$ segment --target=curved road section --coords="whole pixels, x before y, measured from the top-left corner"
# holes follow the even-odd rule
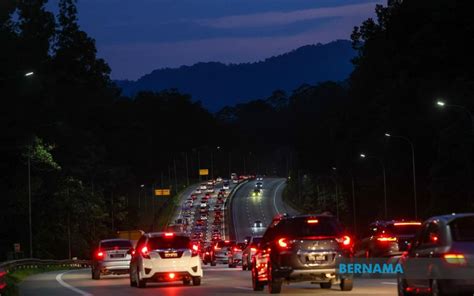
[[[213,267],[205,266],[202,285],[197,287],[189,286],[183,286],[181,282],[161,283],[157,284],[151,283],[144,289],[129,287],[129,279],[127,275],[115,276],[105,276],[98,281],[91,279],[90,269],[67,271],[59,271],[35,275],[26,279],[20,286],[20,295],[49,295],[53,296],[72,295],[86,296],[91,295],[153,295],[186,296],[191,295],[196,296],[219,295],[266,295],[266,292],[256,292],[252,291],[250,271],[243,271],[239,268],[228,268],[226,264]],[[255,187],[256,180],[242,184],[232,197],[232,216],[235,238],[240,242],[247,236],[258,235],[265,230],[252,228],[254,220],[260,220],[266,228],[274,216],[279,213],[297,214],[294,210],[283,203],[282,198],[282,191],[285,185],[285,179],[277,178],[268,178],[263,180],[263,193],[261,197],[253,197],[251,193]],[[321,289],[317,286],[306,283],[299,283],[284,287],[283,295],[375,295],[392,296],[397,295],[395,280],[356,279],[354,291],[348,292],[341,292],[338,288],[328,289]]]

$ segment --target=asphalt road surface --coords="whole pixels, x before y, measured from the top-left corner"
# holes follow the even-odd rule
[[[103,276],[99,281],[91,279],[91,273],[89,269],[66,271],[58,271],[35,275],[28,278],[20,285],[20,295],[49,295],[53,296],[72,295],[166,295],[174,296],[183,295],[264,295],[268,292],[254,292],[251,288],[251,277],[249,271],[243,271],[239,268],[227,268],[227,265],[219,265],[215,267],[204,266],[204,275],[201,286],[183,286],[180,282],[172,283],[149,283],[145,289],[133,288],[129,286],[129,276]],[[254,220],[261,220],[265,226],[270,223],[275,214],[286,212],[292,214],[297,213],[283,203],[281,195],[285,179],[263,179],[263,195],[259,197],[252,197],[251,192],[255,186],[255,181],[251,181],[241,186],[234,196],[232,203],[232,212],[236,237],[240,242],[246,236],[261,234],[264,229],[256,229],[252,228]],[[341,292],[336,286],[329,290],[323,289],[318,286],[307,283],[284,285],[281,295],[362,295],[396,295],[396,284],[394,280],[374,279],[358,279],[354,280],[354,290],[350,292]]]

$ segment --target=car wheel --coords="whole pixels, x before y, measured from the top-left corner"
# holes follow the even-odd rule
[[[252,275],[252,285],[253,291],[263,291],[264,287],[264,286],[258,279],[257,272],[255,268],[256,267],[252,267],[251,271]]]
[[[189,278],[185,278],[184,280],[183,278],[183,285],[190,285],[191,281]]]
[[[197,286],[201,285],[201,277],[197,276],[198,277],[194,277],[192,278],[193,286]]]
[[[332,283],[330,282],[326,282],[328,283],[320,283],[320,287],[323,289],[331,289],[332,285]]]
[[[92,279],[96,280],[100,280],[101,274],[100,270],[94,269],[92,271]]]
[[[412,294],[408,292],[406,292],[406,289],[407,285],[405,280],[399,277],[397,279],[397,284],[398,296],[409,296]]]
[[[130,282],[130,286],[132,287],[136,287],[137,285],[136,281],[134,279],[133,273],[134,272],[130,271],[129,276]]]
[[[137,268],[137,274],[136,278],[137,280],[137,284],[138,288],[145,288],[146,286],[146,281],[145,279],[141,279],[140,276],[139,270]]]
[[[342,291],[351,291],[353,288],[353,280],[350,278],[344,278],[346,279],[341,279],[340,287]]]

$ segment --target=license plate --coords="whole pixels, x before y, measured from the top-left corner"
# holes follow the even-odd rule
[[[326,256],[324,255],[308,255],[307,257],[308,261],[326,261]]]
[[[171,252],[163,254],[165,255],[165,258],[176,258],[178,257],[178,253],[174,252]]]
[[[124,254],[111,254],[110,257],[113,258],[124,258]]]

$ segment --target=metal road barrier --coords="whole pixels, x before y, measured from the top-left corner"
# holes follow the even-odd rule
[[[91,260],[68,260],[70,259],[62,260],[46,260],[40,259],[30,258],[28,259],[23,259],[4,262],[0,264],[0,292],[4,291],[7,285],[5,278],[8,273],[11,273],[17,270],[26,269],[30,269],[44,267],[54,267],[77,268],[86,268],[91,266]]]

